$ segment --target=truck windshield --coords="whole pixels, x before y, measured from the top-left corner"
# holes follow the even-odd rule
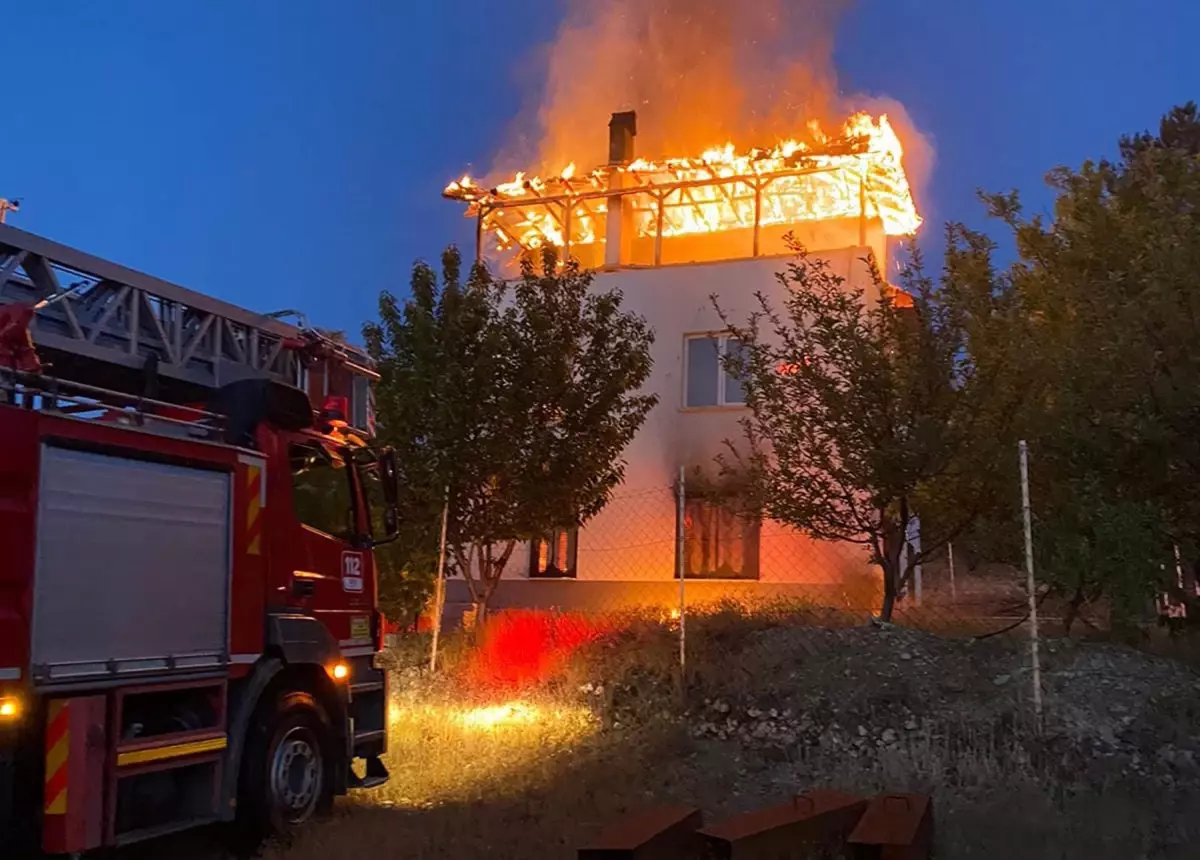
[[[317,443],[291,444],[289,450],[294,511],[300,522],[326,534],[347,540],[354,534],[353,513],[350,473],[343,459]]]

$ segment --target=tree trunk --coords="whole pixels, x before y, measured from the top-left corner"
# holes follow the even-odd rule
[[[900,523],[891,520],[889,514],[885,511],[881,512],[881,525],[883,548],[882,564],[884,577],[884,597],[880,615],[880,622],[889,623],[893,620],[894,609],[898,599],[902,573],[900,566],[902,548],[907,538],[908,507],[906,498],[900,498]]]
[[[898,594],[897,582],[898,578],[898,560],[894,563],[891,558],[885,558],[883,562],[884,582],[884,593],[880,616],[880,622],[888,623],[892,621],[895,606]]]
[[[1064,628],[1064,635],[1069,636],[1074,622],[1078,614],[1080,608],[1084,601],[1084,591],[1082,581],[1077,586],[1074,594],[1064,610],[1064,616],[1063,620]]]
[[[480,548],[480,587],[478,593],[473,594],[476,613],[475,621],[477,634],[481,630],[488,616],[491,598],[494,594],[509,560],[515,548],[515,542],[510,541],[503,548],[498,557],[494,555],[492,544]]]

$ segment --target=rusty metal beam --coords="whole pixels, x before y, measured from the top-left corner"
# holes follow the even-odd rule
[[[701,811],[694,807],[670,805],[653,807],[633,814],[618,822],[604,832],[591,844],[578,850],[578,860],[691,860],[699,856],[700,843],[695,832],[704,824]]]
[[[933,840],[933,811],[931,798],[925,795],[896,794],[878,796],[871,801],[847,840],[853,858],[880,858],[884,860],[927,860],[930,856]]]
[[[736,816],[699,831],[711,860],[808,860],[815,852],[840,850],[867,807],[866,798],[834,790],[816,790],[798,796],[785,803]]]

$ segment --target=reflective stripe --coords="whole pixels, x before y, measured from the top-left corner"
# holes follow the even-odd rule
[[[162,760],[224,750],[227,745],[227,739],[223,737],[209,739],[160,747],[123,752],[118,754],[117,763],[118,767],[149,763]]]
[[[10,681],[13,680],[20,680],[22,676],[22,671],[18,668],[0,668],[0,680]]]
[[[58,699],[51,702],[48,711],[45,745],[45,770],[43,795],[45,815],[59,816],[67,814],[69,769],[67,765],[70,747],[70,712],[68,700]]]
[[[247,539],[247,555],[261,555],[261,513],[265,505],[265,473],[261,465],[248,464],[246,472],[247,494],[246,531]]]
[[[354,648],[345,648],[341,649],[342,656],[349,657],[371,656],[377,653],[373,645]]]

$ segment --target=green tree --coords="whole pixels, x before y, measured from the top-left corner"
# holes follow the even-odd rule
[[[1027,396],[1012,429],[1029,440],[1033,457],[1032,480],[1040,572],[1071,598],[1071,612],[1086,601],[1106,595],[1120,614],[1133,613],[1160,585],[1171,542],[1193,546],[1200,531],[1200,503],[1194,490],[1200,478],[1200,327],[1200,293],[1194,286],[1200,258],[1200,124],[1195,103],[1169,111],[1157,132],[1123,138],[1117,159],[1084,163],[1078,170],[1058,168],[1047,179],[1056,196],[1053,217],[1025,216],[1017,193],[986,196],[991,212],[1012,228],[1019,257],[1000,287],[1017,310],[1010,339],[1022,343],[1021,362],[988,349],[976,350],[972,360],[1026,387]]]
[[[1004,399],[967,359],[970,338],[991,336],[992,320],[1003,311],[994,301],[989,245],[983,237],[952,229],[945,276],[938,288],[923,272],[918,254],[904,273],[904,294],[884,283],[875,269],[871,293],[851,286],[824,261],[797,247],[798,258],[779,276],[782,298],[777,304],[760,292],[758,309],[743,326],[724,319],[744,347],[726,358],[729,371],[743,377],[749,415],[743,422],[746,444],[730,443],[737,461],[725,465],[751,475],[752,505],[760,512],[817,538],[863,544],[885,575],[881,619],[890,621],[901,586],[916,565],[970,525],[990,504],[991,474],[998,461],[990,447],[991,425],[1004,420]],[[921,553],[909,553],[909,566],[901,571],[902,544],[913,515],[922,515]],[[943,300],[948,293],[959,297],[954,303]]]
[[[419,546],[435,550],[442,506],[448,488],[450,509],[448,542],[454,570],[465,577],[481,622],[516,544],[580,525],[600,511],[625,475],[622,454],[657,399],[639,392],[651,369],[652,333],[643,319],[623,309],[621,293],[592,291],[592,276],[572,262],[561,265],[553,251],[523,263],[520,276],[511,285],[494,279],[485,267],[477,264],[463,282],[459,252],[451,247],[443,256],[442,280],[423,262],[414,267],[410,298],[403,304],[386,292],[380,297],[380,322],[364,327],[368,348],[381,373],[376,397],[381,440],[396,447],[399,462],[401,509]]]

